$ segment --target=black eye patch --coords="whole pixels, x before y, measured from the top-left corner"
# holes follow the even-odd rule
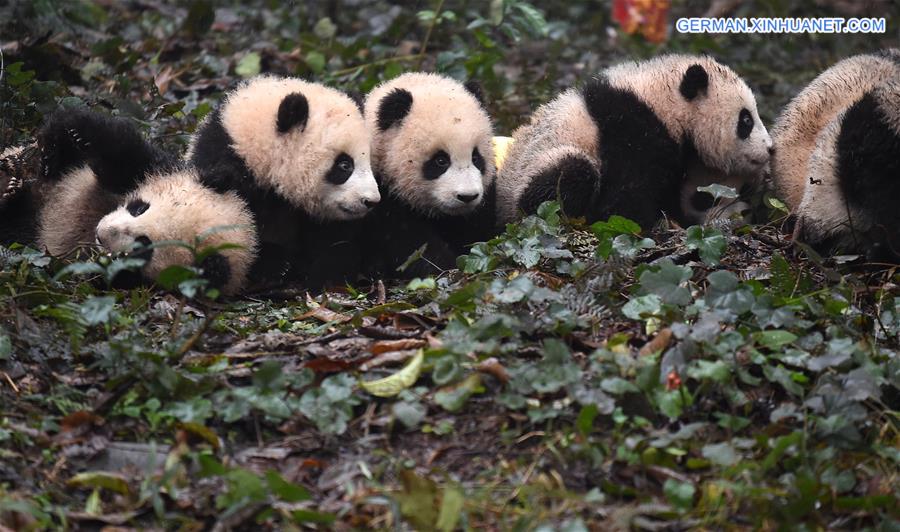
[[[475,167],[483,174],[485,170],[486,166],[485,161],[483,157],[480,153],[477,147],[473,149],[472,158],[472,162]]]
[[[138,199],[139,200],[133,200],[126,205],[126,209],[133,217],[137,217],[141,215],[148,210],[150,205],[146,202],[142,200]]]
[[[747,109],[742,109],[739,115],[737,130],[737,134],[740,139],[747,139],[752,131],[754,126],[754,121],[750,113]]]
[[[450,157],[445,151],[439,150],[428,160],[423,164],[423,177],[428,180],[436,179],[446,172],[449,167],[451,162]]]
[[[355,167],[353,159],[348,155],[342,152],[335,160],[332,167],[326,175],[325,178],[329,183],[336,185],[340,185],[346,182],[352,174]]]
[[[709,209],[713,206],[714,202],[714,197],[710,193],[706,192],[695,192],[691,198],[691,204],[693,208],[697,211],[705,211]]]

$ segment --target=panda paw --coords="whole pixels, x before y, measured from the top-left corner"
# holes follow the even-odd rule
[[[72,128],[68,128],[67,131],[76,148],[83,152],[88,150],[91,146],[91,143],[86,139],[82,137],[76,129]]]
[[[29,173],[34,171],[32,160],[35,154],[35,150],[33,146],[28,146],[20,152],[1,159],[0,160],[0,207],[19,194],[31,177]]]

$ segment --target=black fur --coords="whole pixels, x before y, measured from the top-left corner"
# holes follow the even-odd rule
[[[739,114],[737,129],[737,136],[741,139],[748,139],[754,127],[754,121],[750,112],[746,109],[742,109]]]
[[[269,287],[289,281],[300,281],[311,287],[320,287],[329,283],[355,279],[361,269],[362,254],[354,247],[356,234],[366,229],[359,221],[346,221],[322,222],[311,217],[272,190],[261,187],[243,160],[232,148],[233,141],[221,122],[220,110],[215,110],[199,133],[191,161],[197,167],[204,184],[220,192],[233,190],[245,200],[254,216],[260,245],[258,253],[249,275],[251,290]]]
[[[412,208],[409,204],[395,197],[384,187],[381,191],[382,202],[372,214],[360,241],[359,245],[363,252],[364,271],[367,275],[377,278],[412,278],[438,274],[442,271],[456,267],[456,260],[459,255],[467,253],[468,247],[473,243],[490,239],[494,236],[495,218],[495,189],[493,184],[486,189],[483,203],[473,212],[466,215],[429,217]],[[416,262],[401,273],[397,270],[423,244],[427,244],[423,259]]]
[[[38,219],[47,193],[67,171],[89,165],[103,188],[114,194],[123,194],[134,189],[152,172],[173,169],[177,163],[173,157],[149,143],[128,119],[114,118],[83,109],[62,109],[51,114],[36,136],[41,160],[39,175],[29,176],[24,187],[0,209],[0,244],[7,245],[15,242],[34,245],[38,237]]]
[[[355,167],[354,161],[350,156],[342,152],[335,160],[332,167],[326,175],[324,180],[336,185],[340,185],[346,182],[352,174]]]
[[[635,221],[643,227],[648,228],[659,219],[662,211],[678,212],[679,191],[685,172],[685,163],[692,149],[689,143],[681,145],[671,137],[664,125],[649,107],[630,91],[611,87],[605,79],[594,79],[585,86],[583,94],[589,113],[601,131],[609,134],[600,134],[599,155],[602,174],[598,191],[587,214],[589,222],[606,219],[613,214],[622,215]]]
[[[202,277],[208,281],[211,287],[220,288],[226,284],[229,280],[231,275],[231,268],[227,258],[223,255],[219,253],[212,253],[204,258],[200,265],[202,272]]]
[[[221,109],[216,109],[198,132],[191,162],[197,169],[202,183],[218,192],[234,191],[247,202],[248,207],[254,215],[260,242],[260,249],[250,273],[250,280],[259,279],[278,282],[290,273],[290,257],[299,233],[299,226],[295,222],[298,209],[271,189],[262,187],[256,180],[242,158],[234,151],[232,139],[221,122]]]
[[[700,94],[706,92],[709,82],[708,74],[702,66],[698,64],[694,64],[689,67],[685,73],[680,84],[679,89],[684,98],[688,100],[692,100]]]
[[[0,245],[7,246],[14,243],[19,243],[25,245],[35,245],[38,235],[38,216],[45,191],[40,182],[28,184],[0,208]]]
[[[466,90],[474,96],[483,107],[485,102],[482,87],[479,82],[473,80],[469,80],[463,84]]]
[[[486,167],[486,163],[483,156],[480,152],[477,147],[473,149],[472,158],[472,163],[483,175],[485,171]]]
[[[897,205],[900,194],[900,136],[887,125],[885,115],[870,92],[853,105],[844,116],[837,142],[837,165],[841,191],[849,204],[865,210],[873,217],[876,226],[869,238],[873,242],[879,242],[896,253],[900,251],[900,210]]]
[[[146,236],[139,236],[134,240],[139,245],[135,247],[135,251],[130,254],[131,257],[144,260],[149,263],[152,259],[155,251],[153,247],[151,247],[153,244],[152,240]]]
[[[305,128],[309,115],[309,106],[307,98],[302,94],[298,92],[294,92],[284,97],[279,106],[277,115],[276,126],[279,133],[285,133],[295,127],[299,127],[301,131]]]
[[[451,164],[451,159],[449,154],[442,150],[439,150],[432,155],[428,160],[423,163],[422,170],[422,177],[427,180],[432,180],[436,179],[445,173],[449,168]]]
[[[408,91],[401,88],[395,88],[380,101],[377,116],[377,125],[380,131],[384,131],[403,120],[410,112],[413,101],[413,95]]]
[[[600,185],[600,178],[594,166],[586,158],[570,155],[561,159],[553,166],[544,170],[532,179],[519,200],[519,208],[526,213],[536,213],[540,204],[546,201],[560,199],[563,212],[569,217],[581,217],[590,215],[591,205],[598,201],[597,196]]]
[[[79,109],[66,109],[53,113],[36,136],[43,153],[43,176],[52,181],[58,180],[65,172],[89,163],[103,189],[122,195],[135,188],[150,172],[170,167],[175,163],[174,158],[148,142],[128,119],[108,117],[98,113]]]

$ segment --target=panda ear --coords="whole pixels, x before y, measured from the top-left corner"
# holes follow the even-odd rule
[[[689,67],[682,78],[679,89],[684,98],[690,101],[694,99],[698,94],[706,92],[709,82],[709,78],[705,69],[700,64],[694,64]]]
[[[380,131],[385,131],[402,120],[409,114],[413,100],[412,94],[407,90],[400,88],[396,88],[383,98],[379,104],[377,116],[377,126]]]
[[[286,95],[279,105],[276,124],[278,133],[285,133],[296,126],[300,126],[301,130],[305,128],[309,114],[309,105],[305,96],[298,92]]]
[[[465,89],[475,97],[482,106],[484,106],[484,97],[482,88],[479,82],[472,80],[468,80],[464,84]]]

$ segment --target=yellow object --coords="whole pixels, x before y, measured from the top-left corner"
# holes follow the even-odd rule
[[[361,381],[360,386],[365,390],[371,394],[380,397],[388,397],[397,395],[403,390],[408,388],[414,384],[418,378],[421,370],[424,358],[424,351],[420,349],[412,358],[401,370],[394,374],[384,378],[370,381]]]
[[[496,136],[492,138],[495,156],[495,165],[498,171],[500,170],[507,156],[508,152],[514,141],[513,137]]]

